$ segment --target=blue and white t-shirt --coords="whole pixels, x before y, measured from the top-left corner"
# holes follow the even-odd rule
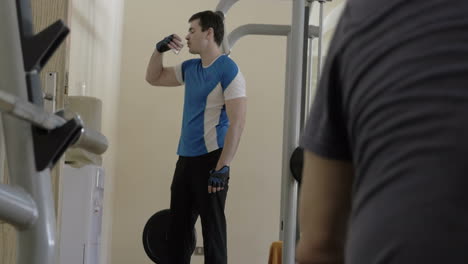
[[[221,55],[207,67],[203,66],[201,59],[194,59],[188,60],[175,67],[176,77],[181,84],[185,84],[184,110],[183,112],[182,129],[177,154],[181,156],[193,157],[202,155],[223,147],[224,145],[224,139],[229,126],[229,121],[226,112],[225,101],[246,96],[245,80],[234,61],[225,55]]]

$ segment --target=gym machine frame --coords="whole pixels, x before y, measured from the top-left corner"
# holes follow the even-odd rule
[[[298,183],[292,175],[290,167],[290,160],[293,153],[298,147],[300,134],[304,126],[311,101],[310,87],[311,83],[311,72],[312,40],[318,37],[318,54],[317,81],[320,76],[322,61],[321,55],[322,51],[323,11],[323,4],[332,0],[292,0],[292,26],[283,25],[247,24],[234,29],[223,42],[223,49],[226,54],[230,54],[231,49],[240,38],[247,35],[287,36],[286,82],[285,89],[284,119],[283,130],[283,144],[281,198],[280,239],[283,243],[282,263],[289,264],[295,264],[295,250],[298,233],[297,220],[298,188]],[[309,16],[312,10],[312,3],[317,1],[320,5],[319,27],[309,25]],[[217,11],[221,11],[226,15],[228,11],[238,0],[221,0],[216,9]]]
[[[50,172],[63,154],[70,147],[78,147],[96,154],[104,154],[108,145],[107,139],[100,133],[86,128],[79,116],[73,115],[68,119],[68,113],[60,112],[52,114],[45,112],[43,106],[43,95],[40,83],[39,73],[52,55],[65,38],[69,31],[62,21],[57,21],[38,34],[33,34],[32,14],[29,0],[0,1],[0,57],[0,71],[3,75],[0,79],[0,110],[2,114],[5,147],[10,179],[10,185],[0,184],[0,219],[14,226],[18,232],[17,264],[49,264],[56,263],[56,222]]]

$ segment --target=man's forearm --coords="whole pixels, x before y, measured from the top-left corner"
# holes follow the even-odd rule
[[[238,147],[243,130],[244,126],[243,122],[236,122],[238,123],[231,124],[226,134],[225,139],[223,150],[219,160],[217,164],[216,169],[217,170],[221,169],[222,167],[226,165],[230,165],[234,157]]]
[[[149,62],[146,73],[146,81],[151,84],[154,84],[158,79],[162,72],[163,68],[163,54],[158,52],[159,51],[155,50],[152,55]]]

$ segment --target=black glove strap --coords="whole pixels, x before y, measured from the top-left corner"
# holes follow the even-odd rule
[[[158,52],[162,53],[167,51],[171,49],[169,48],[168,44],[173,40],[173,35],[170,35],[159,42],[157,43],[156,48],[158,51]]]
[[[208,182],[209,185],[215,187],[224,187],[227,183],[229,179],[230,170],[229,166],[224,166],[224,167],[217,171],[213,170],[209,173],[211,174],[209,179]]]

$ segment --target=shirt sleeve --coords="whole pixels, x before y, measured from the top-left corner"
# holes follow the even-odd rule
[[[246,83],[244,78],[240,70],[236,76],[225,90],[224,92],[224,96],[225,100],[229,100],[242,97],[246,97]]]
[[[222,76],[221,85],[223,89],[224,97],[225,100],[229,100],[242,97],[246,97],[246,83],[243,75],[237,66],[233,61],[229,59],[225,64],[224,71]]]
[[[331,46],[322,74],[315,98],[302,136],[300,142],[301,147],[322,157],[335,160],[351,161],[352,157],[350,147],[346,120],[343,101],[342,81],[340,77],[339,57],[337,51],[336,53]]]
[[[183,63],[179,64],[174,67],[175,69],[175,73],[177,81],[181,84],[184,84],[183,69]]]

